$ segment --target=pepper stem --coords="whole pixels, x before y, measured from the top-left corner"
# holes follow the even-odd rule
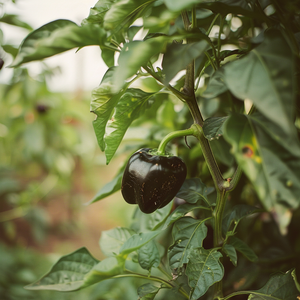
[[[192,126],[191,128],[183,130],[177,131],[172,132],[165,136],[161,142],[157,150],[157,154],[159,155],[163,155],[165,154],[165,150],[167,143],[171,141],[172,139],[185,136],[194,135],[196,134],[196,131],[194,127]]]

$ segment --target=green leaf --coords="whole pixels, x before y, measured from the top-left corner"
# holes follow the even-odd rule
[[[293,278],[295,284],[298,291],[300,292],[300,284],[297,278],[296,270],[294,269],[291,274]]]
[[[99,262],[99,261],[92,257],[86,248],[80,248],[74,252],[65,256],[61,257],[58,261],[46,275],[36,282],[27,286],[26,285],[26,289],[35,290],[47,290],[68,291],[72,291],[77,290],[84,286],[86,277],[91,271]]]
[[[219,281],[223,278],[224,274],[224,268],[222,264],[219,260],[223,255],[215,249],[206,250],[202,248],[199,249],[195,249],[190,253],[190,257],[189,262],[186,269],[186,275],[188,276],[189,284],[192,289],[190,299],[195,300],[205,294],[210,286]]]
[[[28,24],[20,20],[20,19],[17,15],[11,14],[6,14],[6,13],[0,18],[0,22],[5,23],[11,25],[17,26],[23,28],[24,28],[31,31],[32,29],[32,27]]]
[[[187,213],[197,209],[210,210],[205,206],[201,205],[201,200],[199,205],[198,203],[195,204],[188,204],[190,203],[183,204],[177,207],[168,217],[162,229],[164,230],[165,229],[179,219],[186,215]]]
[[[105,15],[104,18],[104,27],[108,30],[120,30],[125,27],[130,25],[135,20],[140,16],[150,7],[151,7],[155,0],[121,0],[123,1],[118,1],[113,4]]]
[[[88,204],[90,204],[96,202],[105,198],[121,189],[121,185],[122,181],[123,173],[119,173],[112,181],[104,185],[97,193],[93,199],[88,202]]]
[[[87,24],[87,23],[103,25],[105,15],[109,10],[111,6],[115,1],[113,0],[99,0],[95,5],[95,6],[90,9],[90,11],[89,16],[85,19],[83,20],[82,24]]]
[[[211,141],[218,138],[223,135],[223,125],[227,118],[228,117],[211,117],[207,119],[206,119],[203,125],[203,132],[206,138]]]
[[[46,24],[32,32],[24,39],[21,45],[17,56],[11,65],[13,67],[17,67],[24,63],[37,60],[40,60],[74,48],[79,48],[91,45],[103,45],[106,38],[106,34],[102,27],[92,25],[79,26],[70,20],[64,20],[60,19]]]
[[[186,179],[184,183],[179,191],[176,196],[177,197],[185,200],[186,202],[191,203],[196,203],[200,200],[204,200],[202,201],[209,206],[210,206],[210,204],[207,198],[208,190],[208,189],[205,185],[201,180],[200,178],[193,178],[189,179]]]
[[[114,94],[112,91],[113,87],[112,78],[115,71],[115,67],[112,67],[107,70],[100,84],[97,88],[93,90],[92,95],[91,102],[90,111],[96,114],[97,118],[93,121],[93,125],[94,129],[100,149],[103,151],[105,150],[105,142],[104,137],[107,123],[111,117],[112,113],[122,94],[123,93]]]
[[[139,208],[137,208],[134,214],[133,221],[131,228],[132,228],[138,232],[153,231],[158,229],[165,221],[167,217],[168,217],[173,206],[172,200],[169,204],[162,208],[157,210],[154,212],[150,214],[146,214],[142,212]],[[162,230],[166,228],[164,226],[164,228]]]
[[[187,44],[179,44],[173,43],[168,47],[166,52],[164,55],[162,65],[165,76],[165,83],[169,83],[172,78],[180,71],[186,68],[188,64],[198,57],[202,55],[204,51],[206,51],[209,47],[209,46],[206,40],[201,40],[203,41]]]
[[[202,94],[203,97],[210,99],[214,98],[218,96],[228,90],[228,88],[225,83],[224,80],[224,68],[221,68],[216,71],[213,74],[210,78],[206,89]]]
[[[223,247],[223,250],[228,257],[229,257],[231,262],[232,262],[234,266],[237,266],[237,254],[235,249],[233,245],[227,244],[226,243]]]
[[[183,264],[187,264],[189,260],[189,256],[191,251],[196,248],[202,247],[203,241],[207,234],[207,228],[205,224],[205,220],[200,221],[189,217],[183,217],[174,224],[172,231],[173,243],[170,247],[168,252],[170,268],[176,272],[182,268]]]
[[[152,240],[146,244],[139,249],[138,255],[138,259],[139,263],[142,268],[150,271],[152,267],[156,268],[159,266],[160,262],[160,256],[159,251],[154,241]]]
[[[109,257],[100,262],[96,265],[93,268],[85,277],[84,279],[84,283],[81,288],[86,287],[104,280],[112,278],[123,273],[125,264],[125,257],[119,256],[115,256],[113,257]]]
[[[121,97],[118,103],[115,107],[115,111],[112,117],[112,120],[108,123],[106,127],[105,144],[106,144],[105,153],[108,164],[114,155],[123,138],[124,135],[131,123],[141,115],[147,108],[151,107],[153,101],[153,97],[154,93],[147,93],[139,89],[127,89],[125,93]]]
[[[136,233],[132,230],[127,228],[121,227],[116,227],[116,228],[106,231],[102,231],[99,243],[102,253],[107,256],[112,256],[120,253],[120,249],[123,245],[129,238],[135,234]]]
[[[292,51],[286,41],[282,34],[279,30],[272,29],[265,32],[265,40],[261,45],[254,49],[242,59],[235,61],[224,66],[225,72],[225,81],[227,86],[235,96],[241,99],[250,99],[259,110],[259,111],[273,122],[283,129],[286,134],[290,134],[294,127],[293,122],[295,111],[294,107],[295,97],[295,64]]]
[[[253,262],[257,261],[258,258],[254,252],[245,242],[234,236],[230,237],[230,241],[229,244],[233,246],[236,250],[243,254],[247,259]]]
[[[260,209],[249,205],[243,204],[239,204],[230,209],[230,212],[224,217],[223,222],[223,227],[225,232],[227,232],[228,231],[231,224],[233,222],[236,224],[238,224],[243,218],[257,212],[262,210]]]
[[[180,0],[164,0],[164,2],[168,9],[172,11],[181,11],[191,7],[194,5],[199,3],[201,1],[197,0],[188,0],[184,1]]]
[[[296,287],[292,277],[291,271],[289,271],[285,274],[279,274],[274,276],[266,283],[264,287],[256,291],[252,291],[248,299],[255,300],[270,300],[274,299],[287,300],[294,300],[299,296],[299,292]]]
[[[117,91],[121,89],[125,82],[125,80],[136,74],[136,73],[142,66],[146,66],[151,57],[160,53],[165,46],[170,37],[159,36],[159,37],[149,39],[145,41],[132,41],[128,43],[124,44],[122,50],[118,59],[118,68],[114,76],[114,90]]]
[[[139,296],[138,300],[153,300],[161,288],[154,285],[150,283],[148,283],[139,287],[137,293],[138,291],[138,296]]]
[[[132,235],[122,246],[119,253],[125,255],[137,250],[157,236],[161,231],[153,231],[151,232],[141,233]]]
[[[232,151],[235,156],[237,161],[254,186],[261,201],[268,211],[276,214],[276,218],[283,233],[286,232],[286,227],[289,223],[291,216],[291,209],[299,208],[300,179],[300,147],[296,133],[288,135],[284,132],[282,128],[271,122],[260,114],[255,114],[247,117],[242,115],[235,115],[229,117],[224,126],[224,136],[228,142],[232,145]]]

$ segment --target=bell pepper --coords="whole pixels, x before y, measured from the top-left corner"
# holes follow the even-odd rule
[[[187,169],[185,163],[180,158],[169,154],[159,155],[157,150],[148,148],[143,148],[134,153],[130,158],[125,169],[123,177],[121,190],[123,197],[128,204],[138,204],[141,211],[147,214],[154,212],[154,211],[167,205],[175,196],[185,180],[187,173]]]

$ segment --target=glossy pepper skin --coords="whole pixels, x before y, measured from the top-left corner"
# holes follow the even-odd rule
[[[183,183],[186,177],[187,171],[185,163],[178,157],[174,156],[162,156],[150,153],[154,150],[147,148],[143,148],[134,153],[130,158],[125,169],[122,181],[122,194],[126,202],[130,204],[138,204],[141,211],[147,214],[154,212],[157,209],[166,206],[176,195]]]

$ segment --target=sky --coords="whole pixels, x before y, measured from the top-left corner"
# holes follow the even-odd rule
[[[90,46],[82,49],[76,53],[76,49],[71,50],[55,56],[45,59],[44,62],[51,67],[55,67],[59,66],[61,70],[61,74],[57,74],[50,80],[49,85],[50,90],[55,91],[73,91],[77,89],[90,90],[98,86],[107,68],[101,58],[101,53],[99,47],[94,46]],[[79,25],[83,19],[89,15],[89,9],[96,4],[97,0],[17,0],[15,5],[8,0],[4,7],[4,12],[19,15],[22,20],[28,23],[35,29],[51,21],[58,19],[68,19],[74,21]],[[16,27],[2,24],[1,27],[4,33],[5,41],[15,45],[19,45],[27,33],[21,30]],[[0,73],[0,83],[5,83],[11,75],[12,70],[7,68],[3,68]],[[26,64],[32,75],[37,74],[40,69],[40,64],[34,62]]]

